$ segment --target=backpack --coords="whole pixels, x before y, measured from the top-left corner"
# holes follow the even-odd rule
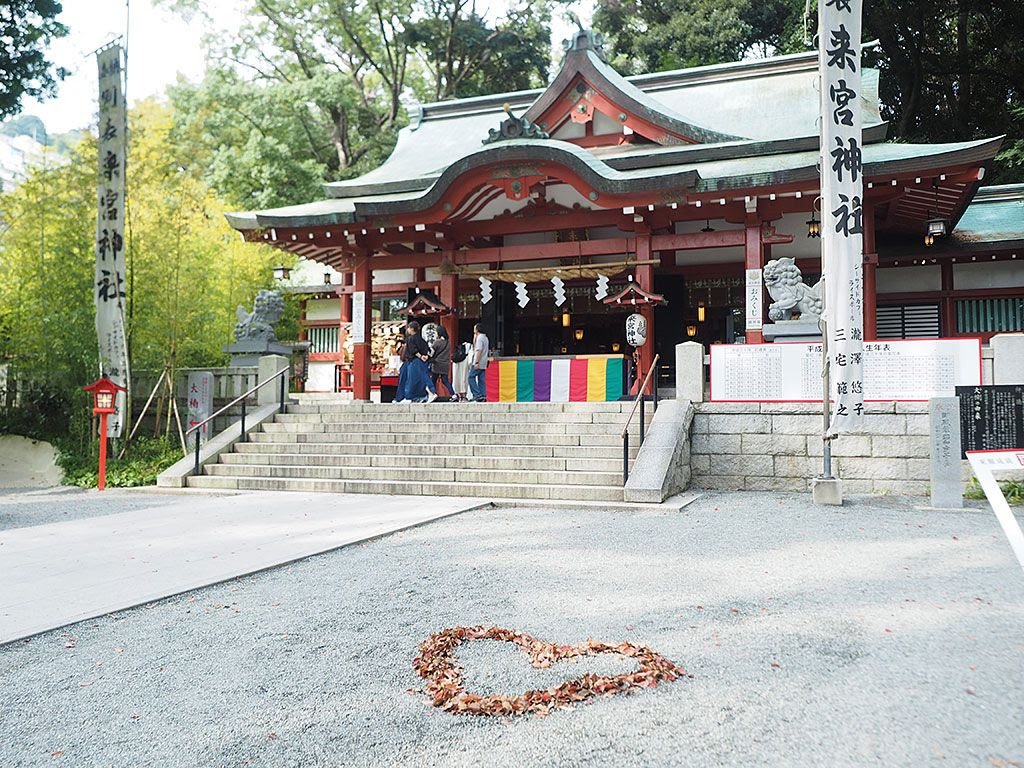
[[[460,363],[467,359],[468,353],[466,348],[467,344],[463,343],[458,345],[452,352],[451,359],[453,363]]]

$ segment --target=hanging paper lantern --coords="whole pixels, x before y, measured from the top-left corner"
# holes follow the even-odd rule
[[[646,320],[642,314],[636,313],[627,316],[625,326],[627,343],[634,347],[639,347],[643,346],[647,339],[646,335],[647,331],[646,324]]]

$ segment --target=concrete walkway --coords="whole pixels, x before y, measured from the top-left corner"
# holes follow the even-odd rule
[[[110,501],[132,511],[0,531],[0,644],[330,550],[482,506],[479,499],[258,492],[234,495],[182,494],[155,506],[146,503],[152,494],[107,494]],[[52,503],[81,503],[80,496]]]

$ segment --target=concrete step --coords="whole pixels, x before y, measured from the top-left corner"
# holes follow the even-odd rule
[[[598,413],[628,413],[632,406],[632,402],[584,402],[562,403],[453,403],[447,402],[400,404],[357,403],[349,401],[307,400],[300,394],[291,396],[299,401],[289,406],[289,412],[303,413],[316,412],[420,413],[437,412],[482,413]]]
[[[400,474],[412,482],[437,483],[484,483],[504,485],[520,483],[526,485],[546,484],[557,485],[622,486],[622,472],[494,470],[481,469],[421,468],[394,471],[375,467],[245,464],[213,464],[204,468],[205,474],[222,476],[291,478],[298,479],[389,480]]]
[[[311,416],[278,415],[273,422],[265,425],[265,431],[269,432],[380,433],[421,434],[453,433],[478,434],[496,433],[567,434],[585,435],[621,433],[625,419],[601,424],[585,423],[551,423],[545,420],[518,421],[509,423],[457,422],[390,422],[364,421],[322,422]],[[632,433],[639,435],[639,420],[630,425]]]
[[[261,490],[349,493],[363,493],[393,495],[429,495],[483,498],[554,499],[597,501],[623,501],[622,485],[614,487],[575,485],[535,485],[458,482],[421,482],[406,480],[356,480],[228,476],[216,475],[203,475],[187,479],[190,487],[214,489]]]
[[[303,425],[265,424],[262,431],[250,434],[250,439],[255,442],[304,442],[401,444],[418,445],[424,450],[451,444],[532,446],[537,445],[560,446],[621,446],[622,440],[619,433],[604,434],[488,433],[440,432],[408,433],[331,430],[326,432],[314,428],[321,425]],[[296,425],[306,427],[302,430],[295,430]],[[443,449],[435,448],[435,452]]]
[[[267,453],[243,452],[226,454],[219,457],[222,465],[330,466],[335,467],[436,469],[443,468],[456,470],[535,471],[616,472],[621,472],[622,464],[621,457],[600,459],[576,459],[572,458],[496,456],[389,455],[294,453]]]
[[[440,452],[433,446],[404,443],[391,443],[291,442],[271,441],[268,436],[257,433],[251,437],[261,439],[235,445],[234,450],[240,454],[295,454],[368,455],[402,457],[407,456],[436,456]],[[621,441],[615,446],[580,446],[576,445],[552,446],[447,444],[443,449],[443,455],[453,457],[486,456],[504,458],[522,457],[526,458],[547,457],[578,460],[601,459],[622,459]],[[639,450],[635,443],[631,443],[630,456],[634,458]]]
[[[334,411],[323,411],[319,409],[303,410],[293,407],[284,414],[278,414],[277,420],[283,423],[386,424],[436,424],[440,423],[463,424],[485,423],[496,424],[529,423],[588,424],[623,424],[628,414],[617,412],[547,412],[527,413],[513,412],[464,411],[457,409],[425,409],[408,412],[394,412],[384,408],[377,412],[363,411],[348,412],[345,408]]]

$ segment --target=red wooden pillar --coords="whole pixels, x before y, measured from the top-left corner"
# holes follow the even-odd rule
[[[654,308],[651,304],[639,307],[640,313],[645,319],[647,327],[647,338],[645,344],[639,349],[640,357],[638,376],[641,380],[645,377],[653,362],[655,345]],[[650,292],[654,292],[654,269],[652,264],[637,266],[635,278],[639,287],[644,290]],[[649,232],[642,233],[638,230],[636,240],[636,251],[637,261],[641,262],[652,259],[651,244],[651,237]],[[645,389],[645,393],[650,393],[654,388],[650,385]]]
[[[876,275],[878,257],[876,249],[875,230],[874,204],[865,203],[863,207],[863,314],[864,340],[875,340],[877,336],[877,298]]]
[[[940,332],[941,337],[953,337],[958,335],[958,330],[956,326],[955,300],[953,295],[954,285],[953,264],[949,258],[940,263],[941,275]]]
[[[348,335],[348,331],[345,326],[351,322],[352,298],[350,292],[346,292],[339,295],[340,310],[339,319],[341,326],[339,333],[339,353],[342,349],[345,341]],[[352,285],[352,272],[342,272],[342,277],[340,288],[343,289]]]
[[[300,300],[299,327],[299,332],[298,341],[308,341],[308,332],[306,323],[308,298],[304,298]]]
[[[372,274],[369,255],[358,259],[354,272],[354,292],[363,296],[353,296],[353,304],[359,303],[362,307],[362,317],[361,324],[363,342],[353,344],[353,398],[358,401],[368,401],[370,397],[371,367]],[[353,318],[359,315],[358,307],[353,306]],[[358,339],[359,329],[353,327],[353,332]]]
[[[442,317],[442,325],[448,333],[450,341],[453,346],[459,342],[458,335],[458,284],[459,276],[455,274],[442,274],[440,281],[440,301],[456,311]]]
[[[745,237],[745,269],[763,269],[764,263],[764,247],[761,240],[761,223],[756,214],[748,212],[746,216]],[[751,344],[763,342],[762,330],[758,329],[746,329],[746,343]],[[761,313],[763,322],[764,310],[764,293],[762,289],[761,302]],[[748,295],[747,301],[751,300]]]
[[[347,323],[351,321],[352,296],[350,292],[340,293],[340,319],[342,323]],[[349,272],[342,272],[341,288],[349,287],[353,285],[353,275]]]
[[[452,313],[442,316],[441,322],[449,337],[450,350],[454,350],[455,346],[460,342],[458,329],[459,325],[458,318],[458,284],[459,276],[455,274],[442,274],[440,280],[440,299],[442,303],[453,309]],[[448,372],[451,381],[451,366]],[[448,395],[454,395],[453,391]]]

